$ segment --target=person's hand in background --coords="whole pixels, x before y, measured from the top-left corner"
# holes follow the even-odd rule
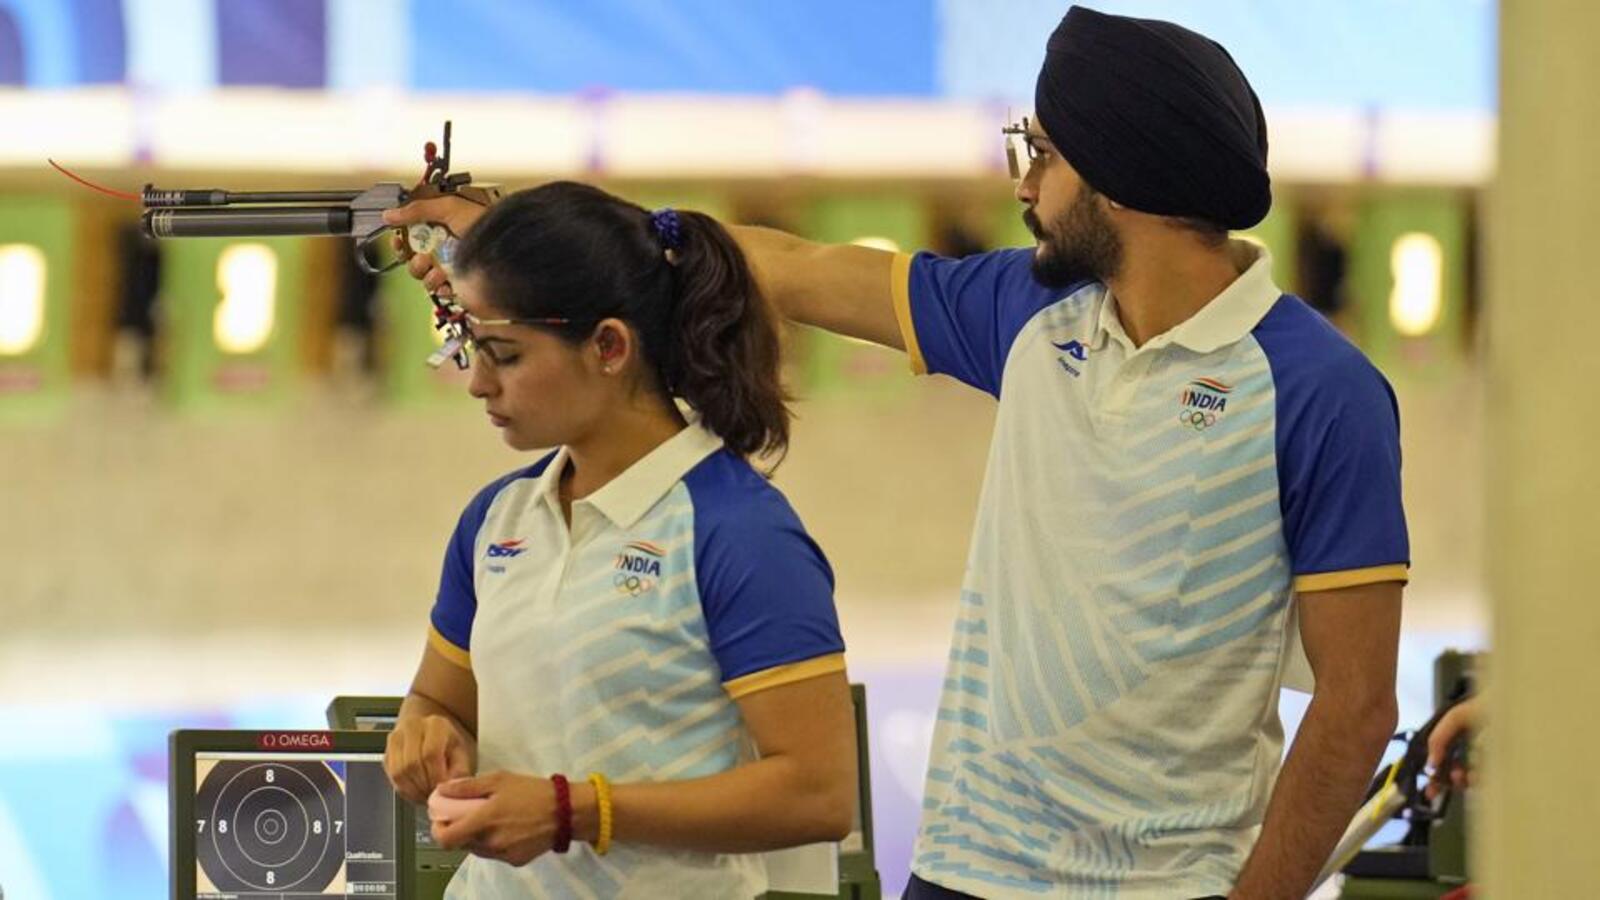
[[[1438,722],[1429,737],[1427,764],[1432,776],[1425,795],[1431,800],[1448,786],[1458,789],[1470,786],[1472,779],[1471,770],[1465,761],[1464,752],[1456,751],[1458,746],[1464,751],[1466,743],[1481,725],[1481,699],[1473,696],[1451,708]]]

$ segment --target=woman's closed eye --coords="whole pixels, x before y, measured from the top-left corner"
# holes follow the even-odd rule
[[[498,368],[514,364],[521,357],[515,346],[509,342],[491,338],[475,341],[475,350],[488,362]]]

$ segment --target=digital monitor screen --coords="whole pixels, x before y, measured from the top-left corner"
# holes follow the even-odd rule
[[[354,729],[362,731],[391,731],[396,726],[398,715],[378,714],[357,714],[354,718]]]
[[[194,753],[194,795],[192,809],[196,898],[255,900],[324,897],[397,897],[398,859],[396,845],[395,796],[384,771],[382,753],[328,751],[316,753],[201,751]]]

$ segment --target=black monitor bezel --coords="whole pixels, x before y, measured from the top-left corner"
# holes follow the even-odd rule
[[[330,729],[345,730],[370,731],[377,729],[358,729],[358,719],[365,717],[397,719],[403,701],[402,697],[366,695],[340,695],[331,700],[325,714]],[[391,729],[382,729],[386,732]]]
[[[215,730],[179,729],[169,736],[169,863],[171,900],[197,900],[195,859],[196,853],[193,805],[195,794],[195,758],[198,753],[225,752],[273,752],[314,757],[331,753],[383,754],[388,733],[373,731]],[[399,836],[409,834],[414,827],[411,806],[395,793],[396,863],[396,897],[410,897],[414,849],[409,840],[398,840]],[[279,746],[265,746],[269,735],[276,738],[291,734],[300,740],[288,741],[274,740]],[[326,745],[319,740],[322,736],[328,737]]]

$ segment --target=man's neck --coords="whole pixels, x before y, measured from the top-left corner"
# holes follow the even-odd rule
[[[1251,263],[1225,244],[1217,248],[1185,247],[1181,249],[1154,248],[1152,252],[1126,254],[1121,273],[1107,280],[1122,327],[1136,348],[1142,346],[1151,339],[1170,330],[1190,318],[1231,284]]]

